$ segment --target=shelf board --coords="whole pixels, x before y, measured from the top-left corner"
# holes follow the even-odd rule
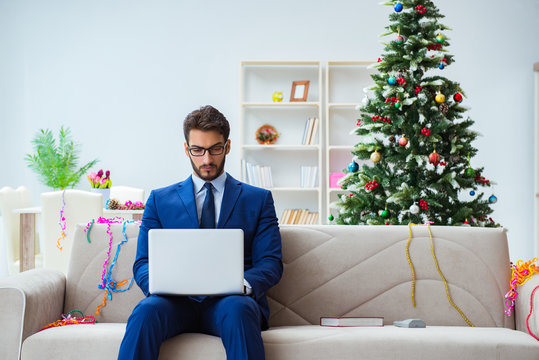
[[[349,190],[345,190],[341,188],[329,188],[328,191],[328,193],[336,193],[343,192],[341,193],[348,192],[349,192]]]
[[[348,66],[363,67],[367,67],[373,64],[377,63],[377,61],[358,61],[353,60],[349,61],[328,61],[327,65],[336,67],[341,66]]]
[[[284,66],[288,65],[293,66],[320,66],[320,61],[271,61],[254,60],[252,61],[242,61],[241,64],[245,66]]]
[[[317,145],[244,145],[240,148],[247,150],[297,150],[310,151],[319,150],[321,146]]]
[[[245,102],[240,105],[244,108],[249,107],[271,107],[276,108],[297,107],[318,107],[320,106],[320,102]]]
[[[281,192],[279,191],[286,192],[294,192],[298,191],[305,192],[317,192],[320,190],[319,187],[310,188],[296,187],[276,187],[274,188],[268,188],[268,190],[275,192]]]
[[[334,145],[332,146],[328,146],[328,151],[335,150],[350,150],[350,151],[354,149],[354,146],[352,145]]]
[[[355,111],[356,106],[360,103],[328,103],[328,108],[347,108],[354,109]]]

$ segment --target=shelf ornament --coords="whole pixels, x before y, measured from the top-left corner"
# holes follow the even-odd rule
[[[259,144],[268,145],[274,144],[279,137],[280,135],[277,131],[273,126],[268,124],[263,125],[257,129],[256,134],[256,139]]]
[[[283,98],[283,93],[279,91],[275,91],[272,96],[273,103],[274,102],[282,102]]]

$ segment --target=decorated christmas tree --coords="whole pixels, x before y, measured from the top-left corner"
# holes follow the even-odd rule
[[[335,205],[339,212],[335,219],[331,214],[329,218],[339,224],[402,224],[431,222],[437,225],[499,226],[488,216],[492,212],[491,205],[498,200],[490,192],[485,194],[478,189],[493,185],[483,175],[483,167],[474,167],[473,159],[477,152],[471,142],[479,135],[471,129],[474,122],[464,115],[467,110],[463,105],[464,91],[460,84],[444,77],[443,70],[454,62],[453,56],[448,53],[449,39],[447,35],[449,28],[440,22],[443,16],[430,0],[403,0],[383,4],[393,7],[387,32],[383,35],[391,38],[375,66],[379,72],[371,76],[375,83],[366,92],[354,132],[360,137],[352,152],[353,159],[340,183],[347,193],[340,195]]]

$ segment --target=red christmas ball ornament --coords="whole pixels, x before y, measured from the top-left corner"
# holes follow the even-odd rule
[[[429,156],[429,162],[435,166],[439,164],[441,159],[440,155],[434,150]]]
[[[399,145],[404,146],[406,146],[408,143],[408,139],[403,135],[399,140]]]
[[[454,101],[460,103],[463,99],[462,95],[458,92],[453,96]]]

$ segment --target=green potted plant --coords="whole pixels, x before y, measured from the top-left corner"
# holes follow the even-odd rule
[[[91,161],[77,169],[78,165],[80,150],[80,145],[72,140],[70,129],[61,126],[57,142],[50,129],[40,129],[32,141],[34,154],[26,154],[25,159],[29,168],[33,170],[39,177],[40,182],[54,190],[63,190],[69,187],[73,187],[78,184],[82,176],[93,166],[97,163],[97,159]]]

